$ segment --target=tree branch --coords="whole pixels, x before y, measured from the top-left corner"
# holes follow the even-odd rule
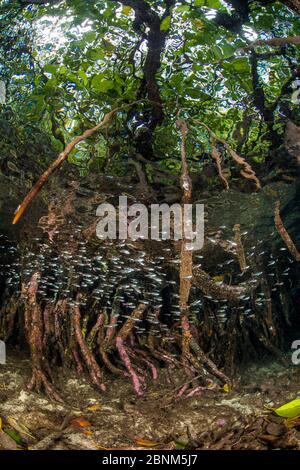
[[[275,206],[274,219],[275,225],[282,239],[286,245],[289,251],[295,259],[299,262],[300,260],[300,254],[297,248],[288,233],[283,224],[280,214],[280,201],[277,201]]]
[[[22,6],[35,5],[41,5],[54,4],[59,2],[63,0],[19,0],[19,2]]]
[[[76,147],[77,144],[86,139],[92,135],[109,122],[113,115],[118,112],[136,104],[136,102],[115,109],[106,114],[100,123],[93,128],[86,130],[83,134],[78,136],[69,143],[64,150],[60,153],[58,157],[42,175],[25,198],[16,211],[13,219],[12,224],[16,224],[17,223],[28,206],[44,185],[52,174],[58,169],[67,158],[72,150]]]
[[[240,172],[241,176],[248,180],[253,181],[257,190],[261,189],[261,184],[255,173],[248,162],[242,157],[235,152],[229,145],[227,141],[219,137],[217,137],[215,133],[203,122],[195,119],[194,122],[199,125],[204,127],[208,131],[211,136],[213,140],[218,141],[223,144],[225,148],[234,161],[239,165],[242,166],[242,170]]]
[[[156,78],[156,75],[161,66],[161,56],[164,50],[168,34],[168,30],[161,30],[161,24],[164,19],[171,15],[171,11],[177,0],[166,0],[164,12],[161,15],[144,0],[108,0],[111,2],[118,3],[129,6],[135,11],[135,19],[133,24],[133,28],[135,32],[144,36],[147,42],[148,49],[143,67],[143,77],[137,95],[138,99],[144,98],[148,98],[152,105],[152,109],[149,117],[144,113],[142,117],[143,121],[138,122],[139,131],[135,137],[136,148],[138,152],[149,160],[154,160],[151,142],[154,129],[163,122],[164,118],[163,104]],[[145,31],[143,30],[149,28]]]
[[[288,44],[299,45],[300,45],[300,36],[289,36],[291,37],[278,38],[274,38],[263,40],[258,40],[253,42],[247,46],[238,50],[238,52],[242,53],[246,53],[254,49],[259,46],[280,46]]]

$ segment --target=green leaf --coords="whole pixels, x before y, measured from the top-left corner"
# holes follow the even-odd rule
[[[97,60],[102,59],[106,56],[105,55],[102,49],[98,48],[100,49],[92,49],[87,52],[87,57],[91,59],[92,60]]]
[[[106,51],[112,52],[116,49],[115,48],[114,44],[110,41],[106,39],[103,39],[102,42],[103,46]]]
[[[187,5],[181,5],[183,6],[178,6],[176,9],[177,12],[186,12],[190,10],[190,7]]]
[[[198,88],[194,88],[190,87],[191,88],[187,88],[186,91],[191,98],[196,99],[200,99],[205,101],[210,100],[212,100],[212,97],[208,94],[204,92]]]
[[[82,85],[79,79],[78,80],[78,76],[74,73],[69,73],[67,77],[68,81],[73,83],[77,85],[77,88],[81,88],[81,84]]]
[[[274,16],[270,14],[263,14],[265,15],[260,15],[257,20],[257,23],[259,27],[263,29],[268,31],[269,30],[273,27],[274,23]]]
[[[114,88],[114,82],[110,80],[103,78],[103,74],[98,74],[100,75],[95,75],[92,79],[91,85],[95,92],[101,92],[105,93],[110,90]]]
[[[85,72],[81,70],[78,72],[78,76],[83,80],[84,85],[87,85],[88,81],[88,78]]]
[[[61,66],[59,69],[59,74],[61,75],[65,75],[67,72],[67,68],[65,66]]]
[[[124,5],[122,9],[122,13],[127,16],[131,13],[132,9],[132,7]]]
[[[44,89],[45,91],[49,91],[55,88],[56,88],[57,84],[57,80],[54,78],[50,78],[52,79],[49,79],[45,85]]]
[[[84,41],[88,43],[93,42],[96,38],[97,35],[96,32],[92,31],[87,31],[89,32],[84,33],[83,38]]]
[[[279,416],[286,418],[295,418],[299,416],[300,416],[300,398],[298,398],[287,403],[276,409],[274,409],[274,412]]]
[[[244,89],[247,93],[251,93],[253,90],[253,83],[251,79],[252,78],[246,79],[241,79],[239,76],[238,79],[240,84]]]
[[[248,73],[250,72],[250,68],[249,63],[247,58],[238,58],[228,63],[224,62],[223,66],[225,70],[227,70],[230,72],[235,71],[239,73]]]
[[[177,449],[179,450],[186,449],[188,443],[177,440],[176,442],[175,440],[176,448]]]
[[[213,45],[211,48],[211,51],[214,56],[216,60],[219,60],[223,58],[224,56],[223,57],[223,52],[221,48],[217,45]]]
[[[207,6],[210,8],[214,9],[218,9],[222,7],[222,2],[221,4],[220,0],[207,0]]]
[[[170,28],[171,20],[171,16],[167,16],[161,23],[160,28],[160,30],[165,31],[166,31]]]
[[[48,73],[55,74],[57,70],[57,66],[56,66],[52,64],[45,64],[44,69],[45,72]]]
[[[12,429],[7,429],[7,428],[3,430],[6,434],[12,438],[18,445],[22,445],[22,440],[20,436],[16,431]]]
[[[228,44],[221,44],[220,46],[222,50],[223,56],[223,58],[231,57],[235,51],[236,48],[233,46],[227,43]]]

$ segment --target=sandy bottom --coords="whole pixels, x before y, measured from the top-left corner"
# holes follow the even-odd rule
[[[6,365],[0,365],[0,415],[4,432],[0,432],[0,449],[95,449],[233,449],[300,449],[300,418],[291,421],[287,421],[266,410],[266,407],[276,407],[300,396],[300,367],[288,369],[277,363],[266,363],[249,367],[239,378],[233,391],[226,393],[222,391],[205,391],[200,395],[190,398],[177,398],[173,386],[166,384],[164,371],[160,371],[160,376],[156,383],[149,384],[148,392],[142,397],[137,397],[134,393],[131,384],[124,379],[107,378],[107,391],[101,394],[92,387],[85,376],[77,377],[73,370],[57,369],[56,384],[64,400],[63,405],[52,402],[43,396],[27,391],[26,386],[30,373],[29,359],[20,358],[16,353],[9,353]],[[185,379],[179,376],[174,376],[175,388],[184,383]]]

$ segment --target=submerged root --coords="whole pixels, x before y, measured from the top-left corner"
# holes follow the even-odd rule
[[[205,390],[220,390],[221,386],[227,384],[231,387],[232,381],[215,363],[203,350],[198,339],[193,335],[193,331],[187,323],[185,330],[170,331],[156,337],[150,332],[147,339],[138,338],[134,332],[135,319],[140,318],[147,307],[139,305],[115,334],[108,343],[103,323],[98,317],[89,334],[83,334],[82,317],[78,304],[72,307],[71,326],[72,335],[63,338],[64,343],[69,341],[69,362],[75,369],[79,376],[87,369],[91,381],[102,393],[106,388],[104,384],[102,366],[113,375],[131,380],[135,393],[141,397],[147,389],[146,380],[150,383],[158,379],[161,370],[167,373],[169,378],[168,383],[173,388],[175,384],[171,379],[176,370],[184,371],[187,380],[174,395],[174,399],[191,397],[201,393]],[[30,347],[32,363],[32,376],[27,388],[36,392],[44,392],[50,400],[63,401],[53,385],[50,367],[46,358],[52,361],[51,350],[45,347],[45,327],[45,313],[38,304],[32,302],[32,296],[31,301],[27,301],[25,308],[25,320],[27,341]],[[264,344],[266,349],[274,351],[271,342]],[[51,331],[53,326],[50,320]]]
[[[27,294],[27,298],[25,300],[25,330],[30,349],[32,362],[32,376],[27,388],[38,393],[43,389],[48,397],[52,400],[62,402],[62,399],[51,383],[51,373],[50,368],[44,357],[43,348],[43,325],[41,309],[37,303],[36,296],[38,288],[39,272],[37,272],[32,275],[28,285],[24,288]],[[43,371],[45,368],[48,373],[49,379]]]
[[[28,390],[34,391],[38,393],[44,391],[47,397],[51,400],[57,401],[62,403],[63,401],[59,394],[44,373],[40,367],[33,366],[32,372],[32,376],[27,386]]]
[[[75,337],[82,355],[87,367],[93,384],[101,391],[105,391],[106,387],[103,383],[102,372],[92,353],[89,349],[84,338],[81,327],[81,316],[79,306],[75,305],[72,312],[72,321],[75,333]],[[77,296],[77,301],[81,300]]]
[[[144,351],[140,349],[135,349],[135,352],[141,356],[140,359],[141,361],[145,363],[147,367],[151,370],[153,380],[156,380],[158,377],[158,370],[157,368],[148,356],[148,354]]]
[[[73,366],[79,376],[87,369],[92,383],[101,391],[105,390],[103,371],[107,370],[113,375],[125,378],[132,382],[135,393],[140,396],[144,394],[148,385],[157,380],[161,371],[166,374],[168,383],[174,390],[174,399],[195,396],[205,390],[218,390],[225,384],[232,385],[231,379],[216,365],[220,363],[226,366],[234,362],[239,346],[237,340],[234,347],[227,350],[222,358],[219,352],[212,357],[203,351],[213,350],[215,341],[223,335],[223,330],[215,329],[211,340],[207,341],[207,331],[199,328],[190,323],[188,307],[182,309],[181,322],[167,327],[163,321],[161,311],[141,302],[122,323],[122,313],[116,315],[114,309],[109,313],[105,310],[98,312],[92,325],[87,314],[80,306],[83,297],[79,293],[71,308],[64,299],[38,303],[37,296],[40,274],[36,271],[27,284],[23,283],[21,297],[18,302],[18,316],[23,312],[26,337],[30,348],[32,364],[32,374],[28,389],[38,392],[44,392],[51,400],[62,401],[53,384],[50,366],[58,361]],[[248,327],[264,348],[279,358],[278,340],[272,335],[267,335],[260,322],[258,330],[253,323],[248,323]],[[154,313],[155,327],[151,326],[147,334],[140,336],[137,333],[142,322],[147,323],[148,313],[152,319]],[[172,378],[176,370],[185,372],[186,380],[178,390]],[[242,338],[248,337],[251,347],[251,339],[237,317],[237,324]],[[10,322],[5,318],[2,322],[10,329]],[[15,318],[14,323],[22,326],[20,320]],[[276,324],[272,323],[273,327],[277,330]],[[239,334],[235,327],[234,334]],[[7,310],[8,317],[11,310]]]
[[[289,251],[295,259],[295,260],[299,262],[300,260],[300,254],[298,250],[287,231],[283,224],[280,213],[280,201],[277,201],[275,207],[274,215],[274,219],[275,225],[282,239],[286,245]]]
[[[191,348],[196,355],[197,359],[206,367],[207,367],[211,374],[218,378],[224,384],[231,384],[231,380],[221,371],[218,368],[212,360],[208,358],[199,345],[194,339],[193,336],[190,341],[190,344]]]
[[[138,396],[143,394],[143,388],[141,378],[138,376],[133,367],[131,361],[124,345],[124,344],[123,340],[121,336],[117,336],[116,341],[116,346],[123,363],[131,376],[135,392],[136,392]]]
[[[182,327],[183,331],[182,336],[182,361],[184,366],[187,371],[189,364],[194,371],[192,375],[203,378],[209,374],[213,379],[217,379],[219,381],[224,385],[226,384],[231,385],[231,380],[223,372],[219,370],[215,363],[206,355],[196,340],[191,332],[189,322],[187,316],[184,316],[182,320]],[[186,390],[180,392],[182,396]]]
[[[194,267],[193,272],[193,284],[201,290],[201,292],[214,298],[221,300],[226,299],[230,301],[236,302],[240,302],[240,297],[248,293],[250,289],[243,285],[233,286],[226,285],[224,284],[220,285],[216,284],[206,272],[197,267]]]

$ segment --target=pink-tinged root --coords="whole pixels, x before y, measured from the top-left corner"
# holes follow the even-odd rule
[[[178,398],[182,397],[189,386],[188,382],[187,384],[183,385],[179,391],[177,396]]]
[[[189,398],[202,393],[204,389],[205,390],[208,390],[204,387],[199,386],[195,388],[187,394],[186,398]]]
[[[141,385],[140,380],[133,368],[122,339],[119,335],[116,338],[116,346],[118,350],[120,357],[131,376],[135,392],[139,395],[141,396],[143,394]]]
[[[156,380],[158,377],[158,373],[157,369],[151,361],[152,360],[149,360],[145,351],[139,349],[135,351],[142,356],[144,356],[141,358],[143,362],[147,364],[151,371],[153,380]]]

